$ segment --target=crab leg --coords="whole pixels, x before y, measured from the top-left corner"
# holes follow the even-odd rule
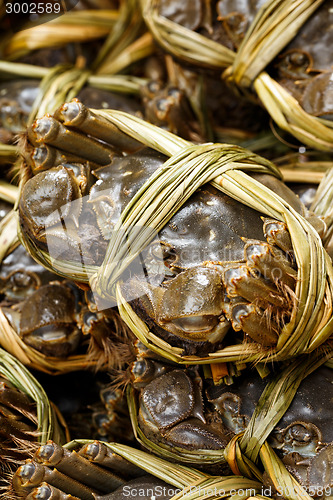
[[[274,283],[278,282],[287,285],[290,289],[294,289],[297,275],[296,270],[291,267],[290,262],[283,252],[276,247],[275,249],[267,243],[258,240],[248,240],[245,245],[244,250],[245,259],[249,268],[259,271],[264,277],[270,280]]]
[[[81,103],[78,99],[74,98],[71,102],[63,104],[55,113],[55,117],[69,127],[74,127],[86,134],[92,135],[112,145],[121,151],[130,152],[136,151],[142,147],[140,143],[129,137],[118,129],[115,125],[96,115]]]
[[[32,409],[33,411],[34,406],[29,399],[28,396],[23,393],[21,393],[17,390],[11,388],[4,380],[0,380],[0,404],[4,404],[10,408],[17,410],[21,413],[29,416],[31,419],[33,415]]]
[[[71,452],[63,448],[52,441],[48,441],[46,445],[41,446],[37,451],[35,455],[35,459],[44,465],[55,466],[60,471],[79,481],[84,477],[85,483],[92,488],[97,488],[101,491],[106,493],[124,484],[124,481],[109,471],[102,469],[91,463],[83,457],[79,455],[75,452]]]
[[[38,486],[42,482],[46,482],[50,485],[54,486],[69,493],[77,496],[83,500],[93,500],[95,491],[89,488],[80,482],[69,477],[55,469],[53,470],[43,465],[37,463],[32,460],[28,459],[25,464],[18,468],[13,477],[13,486],[16,492],[21,495],[25,494]]]
[[[81,164],[86,162],[85,158],[75,155],[65,154],[58,149],[51,146],[44,144],[42,144],[37,147],[33,149],[31,154],[30,161],[32,163],[31,167],[34,175],[38,173],[56,166],[70,164],[75,163]],[[90,167],[95,168],[99,166],[97,163],[90,162]]]
[[[236,331],[242,330],[250,336],[254,340],[265,346],[272,346],[276,345],[279,336],[274,332],[278,330],[277,325],[274,325],[274,321],[268,321],[261,310],[253,304],[244,302],[240,300],[229,304],[229,312],[228,316],[231,320],[233,329]]]
[[[278,307],[282,307],[286,301],[285,297],[281,294],[273,284],[259,277],[253,276],[246,265],[238,265],[240,266],[230,268],[224,271],[223,279],[226,290],[229,297],[235,297],[240,296],[251,302],[253,302],[260,307],[265,308],[271,305]]]
[[[75,155],[79,152],[85,159],[93,161],[101,165],[107,165],[115,151],[109,146],[78,132],[68,129],[58,121],[52,115],[47,115],[37,120],[28,128],[28,136],[34,147],[44,143],[57,147],[62,150]]]
[[[42,483],[39,487],[30,492],[30,493],[26,498],[26,500],[80,500],[79,498],[65,493],[58,489],[46,483]]]
[[[138,467],[132,464],[120,456],[114,453],[104,444],[98,441],[94,441],[96,442],[86,444],[79,450],[78,454],[84,457],[88,460],[95,463],[102,465],[110,469],[115,469],[120,472],[126,476],[134,477],[142,475],[142,470]]]
[[[282,249],[286,254],[291,255],[293,254],[293,249],[289,231],[286,224],[280,221],[275,220],[271,219],[264,219],[264,226],[263,224],[264,235],[269,245],[276,245]]]
[[[30,436],[35,428],[21,421],[17,420],[17,416],[8,410],[0,407],[0,436],[2,436],[6,439],[9,436],[14,436],[19,439],[23,439],[28,440],[32,438]]]

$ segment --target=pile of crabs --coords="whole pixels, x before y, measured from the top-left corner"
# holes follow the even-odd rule
[[[72,9],[73,13],[91,12],[92,21],[113,12],[109,38],[111,56],[131,62],[119,75],[100,74],[94,63],[95,52],[106,51],[103,38],[88,42],[76,41],[15,52],[11,43],[24,33],[30,36],[22,18],[22,31],[11,32],[12,18],[0,13],[0,25],[9,31],[0,44],[0,117],[0,492],[13,499],[123,499],[127,497],[177,499],[183,496],[244,499],[253,498],[328,500],[333,496],[333,268],[331,131],[319,145],[304,143],[275,124],[253,91],[224,82],[213,63],[193,64],[193,55],[174,54],[173,28],[186,40],[200,36],[237,53],[250,27],[274,2],[203,1],[156,0],[88,2],[81,0]],[[267,66],[268,73],[298,102],[297,106],[330,131],[332,112],[332,1],[309,2],[312,12],[294,37]],[[156,28],[164,20],[171,38],[161,43]],[[287,1],[277,3],[276,12],[299,7]],[[70,76],[70,71],[82,71],[81,85]],[[139,40],[146,48],[140,56],[135,51]],[[35,68],[34,79],[19,72]],[[132,45],[124,43],[132,28]],[[61,89],[64,74],[71,83]],[[32,23],[31,34],[41,27]],[[133,30],[133,18],[141,29]]]

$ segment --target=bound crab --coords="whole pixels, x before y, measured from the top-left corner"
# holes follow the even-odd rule
[[[291,134],[303,144],[324,151],[332,151],[332,118],[331,91],[332,61],[330,47],[332,43],[332,5],[331,1],[305,4],[301,2],[289,9],[288,2],[278,4],[273,1],[220,1],[208,3],[203,1],[178,3],[159,0],[141,0],[142,12],[147,25],[156,41],[165,51],[184,63],[201,68],[209,68],[222,73],[223,80],[239,94],[244,94],[251,100],[258,99],[280,128]]]
[[[0,344],[19,358],[22,353],[22,362],[27,364],[27,354],[35,368],[50,371],[54,362],[53,371],[63,363],[64,371],[76,370],[85,366],[120,366],[126,357],[128,336],[129,332],[115,311],[111,311],[108,317],[97,311],[95,303],[76,284],[68,280],[59,281],[59,277],[38,264],[31,258],[21,244],[6,257],[0,267],[0,307],[3,328],[0,333]]]
[[[225,461],[228,455],[225,451],[229,442],[235,441],[235,436],[249,432],[249,424],[252,418],[252,432],[255,436],[256,419],[261,419],[258,404],[265,388],[272,379],[272,375],[263,380],[255,370],[246,370],[229,385],[223,383],[215,385],[207,373],[204,374],[199,366],[193,366],[183,369],[144,352],[129,366],[130,386],[127,394],[133,429],[140,443],[150,451],[168,459],[188,464],[213,473],[225,473],[228,469]],[[269,434],[268,441],[282,459],[287,468],[312,496],[330,496],[333,485],[333,477],[330,465],[332,459],[333,435],[330,423],[332,416],[332,406],[327,407],[325,402],[331,398],[332,368],[322,366],[302,381],[289,407],[284,406],[284,414]],[[278,370],[283,379],[283,367]],[[287,399],[286,390],[282,396]],[[266,412],[269,406],[266,400]],[[248,448],[253,449],[251,443]],[[320,398],[318,391],[320,386]]]
[[[76,262],[72,270],[75,279],[91,283],[98,304],[104,309],[110,306],[110,300],[118,293],[118,305],[124,304],[125,297],[136,311],[127,322],[133,326],[136,314],[145,320],[156,336],[171,344],[179,353],[204,355],[226,345],[248,339],[250,357],[260,344],[261,352],[268,352],[289,337],[292,323],[310,334],[305,340],[306,349],[312,349],[320,336],[322,342],[332,333],[328,325],[322,338],[322,310],[317,318],[310,318],[304,307],[317,309],[324,295],[322,291],[308,302],[309,275],[316,272],[313,267],[307,268],[299,251],[294,248],[295,234],[290,232],[287,222],[302,235],[305,246],[309,237],[313,243],[311,249],[305,247],[308,256],[324,266],[325,270],[321,278],[330,280],[330,259],[324,251],[317,232],[324,235],[326,228],[324,220],[310,213],[278,177],[278,172],[269,162],[248,151],[223,145],[192,146],[187,142],[129,115],[117,112],[92,112],[76,100],[62,106],[53,116],[48,115],[36,121],[27,131],[28,142],[23,152],[32,176],[24,185],[19,207],[20,224],[24,242],[39,260],[62,275],[66,275],[65,261]],[[177,197],[170,189],[163,192],[170,202],[156,200],[149,212],[144,211],[142,218],[130,219],[129,213],[135,201],[137,209],[142,206],[141,196],[150,191],[153,198],[157,188],[149,187],[152,178],[158,185],[159,176],[178,175],[180,169],[193,168],[185,175],[192,176],[205,161],[198,189],[184,187],[185,177],[174,181]],[[182,161],[173,167],[172,159],[165,164],[165,156],[140,147],[137,130],[129,137],[121,129],[128,130],[130,124],[143,127],[142,138],[148,133],[160,134],[167,146],[159,150],[186,148]],[[163,220],[152,237],[152,222],[132,226],[130,232],[128,220],[153,220],[155,215]],[[286,213],[284,221],[261,215],[254,206],[269,214]],[[248,185],[247,206],[239,201],[242,197],[237,188]],[[252,169],[251,177],[232,169],[237,167],[238,160],[245,169]],[[205,159],[208,153],[220,154],[211,162]],[[121,274],[121,283],[115,292],[114,282]],[[204,182],[215,178],[213,186]],[[128,248],[136,250],[128,258]],[[232,328],[234,337],[225,334]],[[125,270],[132,260],[133,266]]]

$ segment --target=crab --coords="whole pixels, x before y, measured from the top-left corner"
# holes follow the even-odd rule
[[[141,444],[150,451],[181,463],[186,463],[214,474],[219,473],[224,474],[231,473],[223,457],[223,452],[231,438],[235,435],[234,430],[229,428],[222,420],[221,416],[207,400],[205,393],[207,383],[198,365],[190,366],[186,369],[179,367],[173,363],[168,363],[157,355],[147,350],[140,342],[136,342],[135,347],[137,357],[129,366],[126,374],[129,385],[127,392],[129,410],[133,429]],[[204,451],[206,456],[199,455]]]
[[[55,404],[66,423],[70,437],[74,440],[84,437],[105,442],[116,442],[135,446],[135,441],[129,417],[125,392],[122,387],[114,387],[118,383],[113,373],[123,373],[125,362],[122,371],[113,369],[107,371],[99,369],[92,371],[85,368],[83,364],[75,371],[56,375],[56,376],[38,372],[38,380],[45,389],[50,400]]]
[[[220,461],[215,464],[215,473],[224,461],[223,451],[229,441],[235,436],[245,431],[267,381],[260,378],[254,370],[247,370],[230,385],[223,383],[215,386],[210,379],[204,377],[200,368],[194,365],[185,369],[177,367],[164,361],[139,355],[129,368],[132,389],[129,394],[132,424],[141,437],[140,442],[151,451],[182,462],[189,462],[188,452],[205,450],[205,457],[192,456],[192,465],[198,467],[210,467],[204,460],[212,450],[220,450]],[[314,496],[321,496],[318,491],[325,489],[326,496],[333,485],[333,477],[331,467],[333,444],[333,433],[330,423],[332,419],[332,406],[325,403],[331,399],[332,369],[323,366],[303,380],[291,404],[267,440],[281,457],[287,468],[306,489],[315,491]],[[320,396],[318,399],[318,387],[320,387]]]
[[[0,268],[0,288],[1,298],[0,307],[12,327],[25,344],[47,356],[63,359],[71,355],[86,352],[94,359],[99,360],[96,366],[100,367],[106,362],[113,366],[121,366],[128,350],[127,343],[130,333],[115,311],[110,311],[108,316],[98,311],[92,297],[80,290],[75,283],[68,280],[59,281],[59,277],[38,264],[32,259],[22,245],[20,245],[5,258]]]
[[[0,292],[2,295],[2,303],[11,304],[24,300],[36,291],[40,286],[45,285],[50,281],[59,279],[57,275],[50,272],[33,260],[22,245],[18,245],[15,249],[6,256],[2,262],[0,268]]]
[[[3,312],[25,343],[47,355],[58,357],[66,357],[71,353],[75,352],[81,340],[82,334],[81,329],[76,325],[79,319],[78,314],[78,304],[79,298],[75,289],[64,283],[54,282],[39,287],[38,289],[15,307],[9,308],[3,307]]]
[[[273,63],[276,69],[278,81],[288,89],[308,114],[331,120],[333,112],[332,103],[332,58],[331,51],[326,49],[332,45],[333,39],[331,28],[332,22],[332,11],[333,1],[324,1],[299,31],[297,35]]]
[[[262,219],[261,214],[220,192],[210,185],[204,185],[191,196],[158,234],[158,238],[143,252],[144,268],[139,276],[133,267],[123,277],[123,294],[136,311],[159,336],[176,346],[180,346],[189,352],[204,352],[218,346],[230,328],[267,349],[277,344],[279,333],[288,320],[295,302],[295,289],[297,273],[290,236],[285,223],[271,219]],[[76,165],[69,162],[40,172],[27,181],[22,192],[19,207],[21,230],[40,248],[52,252],[54,258],[84,262],[90,265],[100,265],[111,233],[122,211],[138,189],[165,160],[165,156],[146,149],[122,156],[119,152],[125,137],[74,99],[60,108],[54,116],[46,116],[36,121],[28,131],[31,142],[57,148],[62,147],[61,155],[70,155],[80,146],[80,155],[87,156],[86,160],[101,164],[89,170],[95,180],[85,198],[78,178]],[[322,234],[326,230],[324,221],[308,212],[297,196],[280,180],[268,174],[252,174],[255,179],[269,187],[287,201],[293,208],[311,221]],[[90,124],[90,134],[97,130],[99,139],[113,141],[113,146],[84,134]],[[157,279],[145,279],[147,273]]]
[[[281,457],[287,468],[312,497],[328,496],[332,495],[333,479],[332,469],[333,435],[331,423],[332,419],[332,405],[328,403],[331,399],[332,391],[332,368],[322,366],[303,380],[291,404],[270,435],[268,441]],[[244,431],[254,410],[265,383],[257,374],[253,373],[244,377],[239,377],[232,386],[213,387],[207,390],[207,398],[215,407],[227,427],[237,434]]]
[[[93,500],[97,498],[115,499],[124,497],[131,492],[140,491],[143,498],[149,498],[152,492],[160,492],[160,496],[166,500],[174,495],[174,490],[166,483],[150,475],[145,474],[139,467],[132,464],[112,451],[103,443],[96,441],[83,446],[77,452],[68,450],[51,441],[49,441],[35,452],[34,457],[18,468],[12,478],[12,488],[14,495],[23,498],[67,498],[87,500]]]
[[[269,73],[297,99],[305,111],[312,115],[332,120],[332,58],[330,48],[332,44],[332,1],[321,2],[315,11],[299,30],[294,38],[280,53],[267,68]],[[265,0],[247,1],[232,1],[220,0],[209,5],[203,0],[194,2],[184,2],[180,5],[176,2],[168,2],[166,6],[164,1],[158,0],[156,4],[159,15],[207,37],[236,52],[239,48],[257,13],[265,4]],[[207,12],[205,18],[210,19],[209,23],[202,24],[203,12]]]

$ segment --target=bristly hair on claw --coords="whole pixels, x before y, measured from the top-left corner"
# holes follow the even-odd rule
[[[12,480],[13,474],[16,468],[24,463],[27,458],[32,458],[35,453],[41,444],[37,442],[37,438],[39,433],[36,431],[29,434],[36,437],[35,441],[30,441],[13,436],[11,437],[16,447],[8,448],[8,455],[1,453],[0,464],[0,500],[17,500],[17,495],[12,487]],[[16,456],[13,455],[18,453],[22,453],[22,458],[20,459]]]
[[[120,370],[124,365],[129,363],[132,359],[132,354],[129,347],[130,341],[135,338],[129,328],[120,318],[119,314],[115,311],[110,310],[108,314],[107,322],[103,319],[92,323],[89,330],[89,342],[87,358],[93,360],[99,359],[94,370],[99,371],[103,365],[107,365],[109,370]]]

